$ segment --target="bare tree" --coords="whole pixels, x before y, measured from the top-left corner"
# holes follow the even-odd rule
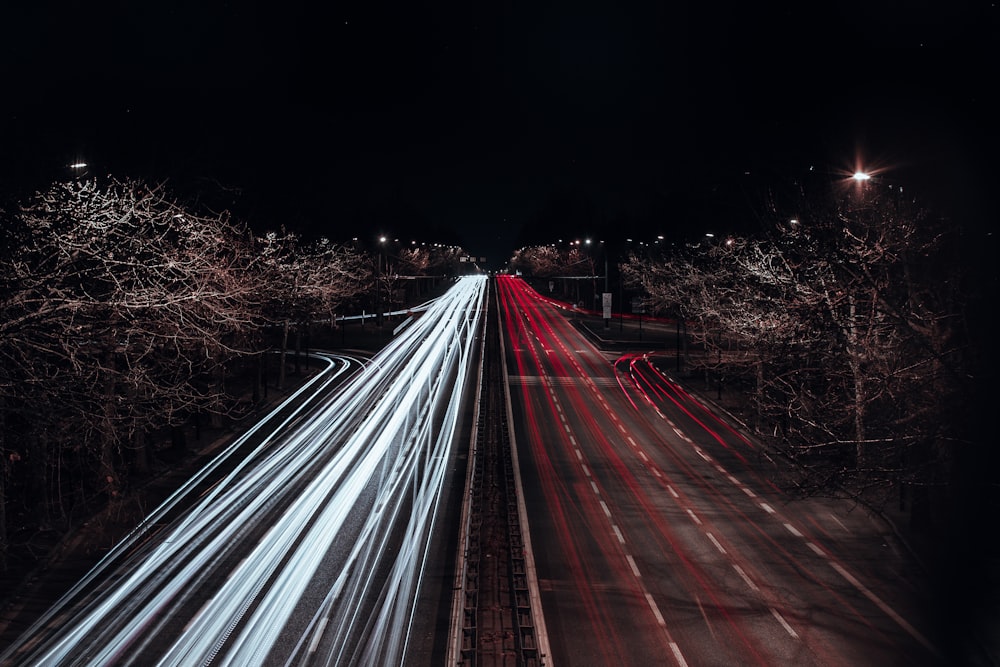
[[[38,444],[36,451],[23,452],[24,458],[45,459],[52,453],[45,441],[62,436],[56,461],[44,461],[46,466],[60,466],[63,448],[90,471],[80,487],[115,499],[123,489],[122,468],[127,460],[141,469],[145,464],[145,435],[155,429],[178,423],[189,411],[226,410],[221,388],[200,381],[240,352],[228,342],[236,332],[256,326],[238,244],[239,233],[225,215],[204,217],[188,211],[167,196],[164,187],[114,179],[105,185],[93,180],[57,184],[32,199],[10,217],[9,242],[0,269],[6,287],[0,300],[0,356],[4,372],[0,388],[8,424],[40,434],[24,441]]]
[[[281,328],[278,387],[285,385],[286,358],[291,334],[295,336],[295,363],[297,372],[303,335],[314,321],[325,320],[334,326],[337,311],[370,290],[372,274],[369,260],[364,254],[350,247],[336,244],[324,237],[307,244],[296,234],[282,229],[278,232],[269,232],[255,239],[256,257],[254,279],[262,311],[271,322]]]
[[[675,308],[692,323],[693,336],[706,352],[703,363],[736,374],[753,370],[759,434],[782,448],[814,473],[800,482],[813,491],[844,483],[890,486],[936,484],[947,467],[949,444],[958,437],[953,411],[962,393],[963,331],[957,287],[960,270],[951,253],[948,234],[911,203],[874,188],[856,195],[798,202],[794,224],[774,209],[774,231],[767,238],[733,239],[676,255],[665,262],[634,257],[622,267],[624,275],[645,289],[648,301],[656,308]]]

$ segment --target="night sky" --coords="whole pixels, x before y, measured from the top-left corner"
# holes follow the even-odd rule
[[[92,174],[160,179],[212,206],[227,208],[256,228],[286,227],[339,239],[377,236],[454,241],[499,266],[518,245],[577,235],[699,235],[707,231],[746,231],[754,225],[761,190],[796,178],[809,170],[832,177],[857,163],[887,168],[883,178],[902,181],[981,234],[992,231],[996,191],[998,10],[991,2],[898,3],[900,10],[869,3],[787,3],[626,3],[452,2],[218,3],[214,2],[6,3],[0,14],[2,192],[19,195],[67,175],[70,162],[85,160]]]

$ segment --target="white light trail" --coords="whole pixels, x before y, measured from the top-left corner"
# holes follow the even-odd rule
[[[33,664],[99,665],[138,660],[163,665],[214,664],[230,665],[320,662],[326,664],[362,663],[401,664],[423,566],[460,416],[461,397],[470,368],[484,302],[486,278],[463,277],[443,296],[427,304],[425,311],[325,404],[305,415],[294,414],[183,516],[138,553],[118,581],[29,651]],[[145,536],[141,530],[106,559],[121,558]]]

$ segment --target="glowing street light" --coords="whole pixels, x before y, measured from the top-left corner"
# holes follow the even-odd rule
[[[871,179],[871,175],[869,173],[862,171],[858,171],[853,174],[852,178],[856,181],[860,183]]]

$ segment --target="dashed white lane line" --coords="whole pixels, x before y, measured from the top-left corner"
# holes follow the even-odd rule
[[[937,648],[918,631],[842,566],[833,560],[814,542],[805,540],[805,545],[817,555],[827,558],[831,566],[846,580],[865,596],[909,634],[932,652],[939,656]],[[732,483],[740,488],[748,497],[757,498],[756,494],[750,489],[742,484],[719,464],[715,463],[716,469]],[[775,608],[769,608],[771,613],[792,638],[800,637]],[[733,568],[753,591],[760,590],[739,565],[733,563]],[[676,434],[687,442],[694,443],[657,409],[657,413],[670,424]],[[805,538],[804,534],[789,522],[782,525],[795,537]],[[670,646],[679,664],[687,665],[676,644],[671,641]],[[706,534],[720,552],[726,554],[725,549],[711,533],[706,531]],[[769,514],[776,515],[776,510],[766,502],[760,502],[759,506]],[[695,452],[707,462],[712,462],[711,458],[695,445]],[[849,532],[846,526],[834,515],[830,513],[831,518],[839,524],[842,529]],[[674,498],[680,497],[669,483],[666,487]],[[697,523],[701,523],[691,510],[686,510]],[[659,471],[654,469],[654,473],[660,478]]]
[[[595,481],[591,480],[591,485],[592,489],[596,495],[600,495],[600,492],[598,487],[597,486]]]
[[[760,591],[756,584],[752,581],[742,568],[737,564],[733,563],[732,565],[734,569],[750,588],[755,592]]]
[[[604,512],[609,519],[612,515],[606,503],[602,500],[601,499],[600,504]]]
[[[645,596],[649,605],[652,610],[657,621],[660,626],[666,626],[665,620],[650,593],[646,592]],[[672,643],[672,645],[676,645]]]
[[[627,553],[626,558],[635,577],[637,578],[641,578],[641,574],[633,557]]]
[[[927,648],[933,653],[938,654],[936,647],[911,625],[849,572],[838,563],[834,561],[830,561],[830,565],[845,579],[850,583],[915,639]]]
[[[851,532],[845,524],[835,515],[831,512],[828,512],[828,514],[844,531],[849,533]]]
[[[706,534],[709,539],[720,552],[720,553],[725,554],[727,553],[723,546],[721,545],[711,532],[706,532]]]
[[[591,477],[591,474],[588,467],[584,464],[581,466],[585,475],[589,478]]]
[[[678,663],[681,667],[687,667],[687,664],[678,646],[675,642],[670,642],[670,647],[673,654]]]
[[[701,521],[695,514],[692,510],[688,508],[686,511],[697,525],[701,525],[702,523]]]
[[[612,528],[615,533],[617,538],[620,543],[624,545],[625,541],[624,537],[619,528],[616,524],[612,524]]]
[[[329,619],[327,616],[320,619],[320,620],[308,649],[308,654],[315,654],[322,636]]]
[[[795,631],[780,614],[775,608],[769,608],[772,614],[789,634],[792,637],[797,639],[798,635]]]

